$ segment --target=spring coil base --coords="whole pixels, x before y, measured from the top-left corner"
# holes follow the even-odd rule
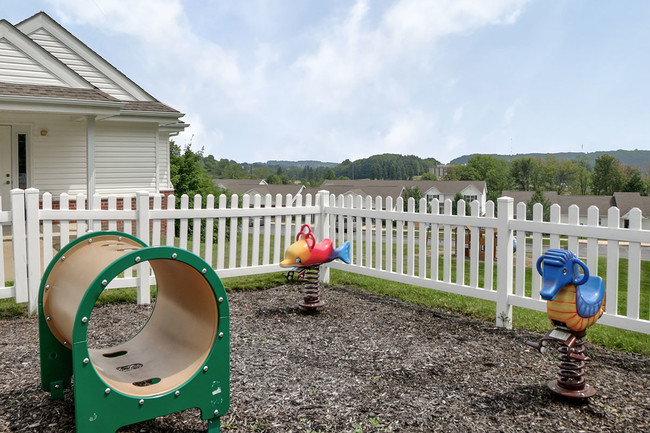
[[[572,346],[563,345],[558,347],[558,353],[559,367],[558,378],[549,382],[548,386],[551,391],[555,393],[566,397],[583,399],[593,396],[596,392],[594,388],[586,383],[584,378],[586,362],[591,360],[584,355],[585,348],[585,344],[582,338],[585,334],[572,333],[576,337],[575,342]]]
[[[548,388],[555,394],[565,397],[579,399],[585,399],[593,396],[596,392],[595,388],[585,383],[585,364],[590,361],[590,358],[584,355],[585,349],[585,344],[582,338],[586,335],[586,331],[570,331],[564,328],[557,328],[547,332],[545,336],[538,342],[526,342],[526,344],[543,353],[546,349],[547,345],[552,342],[559,343],[558,350],[559,369],[558,378],[548,382]]]
[[[320,290],[321,286],[319,277],[320,265],[313,265],[302,268],[298,271],[298,281],[306,283],[305,287],[303,291],[304,295],[303,301],[299,303],[299,306],[307,310],[315,310],[324,306],[326,304],[320,298]]]

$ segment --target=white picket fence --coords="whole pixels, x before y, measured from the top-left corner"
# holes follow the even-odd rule
[[[192,251],[211,264],[221,278],[284,271],[278,264],[304,223],[310,223],[318,240],[329,237],[338,245],[346,241],[351,242],[352,264],[333,261],[320,274],[326,282],[331,268],[492,301],[496,303],[495,314],[497,326],[510,327],[513,306],[545,312],[546,302],[540,299],[541,278],[534,269],[537,258],[548,248],[567,248],[579,254],[594,275],[606,275],[606,313],[598,323],[650,334],[650,281],[642,276],[641,267],[650,264],[642,258],[650,254],[650,231],[641,229],[642,214],[637,208],[630,211],[630,228],[619,228],[619,209],[611,208],[608,214],[608,226],[599,226],[598,207],[588,208],[588,225],[580,225],[578,206],[568,208],[568,223],[560,223],[560,206],[552,205],[550,222],[542,222],[542,205],[535,205],[532,220],[526,220],[526,205],[520,202],[516,207],[510,197],[499,198],[496,205],[488,201],[485,215],[480,215],[477,201],[470,205],[470,216],[465,216],[465,202],[458,201],[457,215],[453,215],[451,201],[445,201],[442,215],[436,199],[429,207],[422,199],[417,213],[415,200],[410,199],[404,212],[402,200],[342,197],[322,191],[315,196],[236,196],[207,197],[205,208],[201,197],[182,197],[178,209],[173,196],[168,197],[168,206],[163,209],[161,196],[138,193],[131,208],[132,197],[122,197],[125,208],[117,210],[118,197],[109,197],[107,209],[101,209],[101,199],[95,195],[88,211],[83,195],[74,197],[74,210],[66,193],[57,198],[61,209],[52,209],[52,195],[34,189],[16,190],[11,193],[12,207],[10,212],[0,210],[0,223],[5,231],[3,243],[13,240],[6,257],[0,256],[0,298],[14,297],[17,302],[28,302],[30,311],[35,311],[42,272],[59,248],[90,230],[118,230],[133,234],[150,245],[173,245]],[[111,282],[110,287],[138,287],[138,302],[149,303],[149,287],[156,279],[145,263]],[[12,263],[13,283],[5,288],[7,263]]]

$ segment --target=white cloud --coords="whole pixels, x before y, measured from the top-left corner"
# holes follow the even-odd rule
[[[48,0],[54,7],[58,15],[62,17],[64,24],[71,23],[95,26],[108,33],[122,33],[134,36],[145,41],[149,44],[155,44],[183,36],[183,30],[188,27],[181,0],[140,0],[136,1],[114,0],[106,0],[89,2],[85,0]]]
[[[198,27],[188,16],[189,3],[178,0],[109,0],[89,2],[85,0],[48,0],[65,26],[71,23],[93,27],[106,34],[127,35],[133,42],[128,52],[137,52],[138,65],[131,65],[123,71],[160,100],[186,113],[185,121],[192,125],[176,139],[180,143],[192,141],[217,157],[221,155],[244,161],[254,156],[257,160],[284,158],[322,158],[317,155],[309,155],[314,149],[328,155],[327,159],[367,156],[379,152],[396,152],[436,156],[435,146],[445,142],[436,129],[437,115],[420,93],[428,87],[437,85],[428,77],[436,61],[435,50],[438,40],[448,35],[464,34],[484,26],[513,22],[525,0],[500,0],[485,2],[466,0],[396,0],[388,6],[367,0],[357,0],[346,10],[335,9],[292,36],[301,43],[292,43],[282,39],[249,38],[246,46],[231,42],[230,48],[212,32]],[[459,124],[466,116],[463,106],[458,106],[453,113],[453,124]],[[236,29],[242,34],[256,30],[265,15],[256,15],[255,28]],[[231,13],[244,13],[250,5],[226,6]],[[445,77],[442,86],[453,91],[457,78]],[[266,23],[268,27],[280,28],[282,23]]]
[[[218,44],[201,37],[195,33],[185,13],[183,3],[179,0],[140,0],[136,1],[114,0],[106,0],[90,3],[85,0],[49,0],[55,7],[64,22],[93,26],[107,33],[125,34],[135,38],[130,49],[140,50],[143,65],[153,71],[165,71],[164,80],[194,97],[201,95],[207,99],[214,98],[223,101],[224,97],[228,98],[228,105],[240,110],[255,105],[257,99],[246,84],[247,80],[237,62],[236,55],[227,51]]]
[[[393,33],[392,38],[396,40],[407,40],[411,43],[423,42],[427,43],[441,36],[470,31],[482,26],[496,24],[513,23],[526,0],[512,0],[477,1],[472,0],[403,0],[396,3],[385,15],[385,22],[388,29]]]
[[[515,115],[518,108],[522,103],[522,99],[518,98],[509,106],[507,108],[504,114],[504,124],[507,125],[511,124],[512,121]]]
[[[358,0],[349,10],[346,16],[334,21],[316,35],[316,49],[300,56],[294,64],[299,80],[299,91],[307,95],[314,106],[326,110],[338,110],[355,100],[364,99],[368,92],[382,94],[384,89],[403,81],[402,88],[407,87],[409,76],[397,76],[396,70],[429,68],[429,54],[440,38],[449,35],[469,32],[486,25],[509,23],[518,15],[527,0],[500,0],[485,2],[478,2],[471,0],[401,0],[396,2],[382,14],[380,19],[374,19],[370,9],[376,5],[365,0]]]
[[[437,120],[436,116],[430,114],[419,110],[408,110],[407,112],[394,116],[387,131],[378,143],[372,147],[383,152],[410,154],[428,154],[427,149],[435,135],[435,128],[437,124]]]
[[[335,110],[341,108],[348,96],[358,90],[364,83],[372,80],[381,66],[381,57],[377,55],[376,50],[379,36],[375,33],[366,29],[366,16],[369,10],[368,2],[364,0],[359,0],[350,10],[346,18],[333,24],[319,35],[316,52],[309,52],[300,56],[293,65],[294,72],[299,80],[297,91],[308,97],[312,105],[328,110]]]

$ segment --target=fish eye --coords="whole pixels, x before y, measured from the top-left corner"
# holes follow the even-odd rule
[[[301,263],[301,259],[299,257],[297,258],[296,259],[296,263]]]
[[[566,275],[567,274],[567,270],[565,269],[563,269],[563,275]]]

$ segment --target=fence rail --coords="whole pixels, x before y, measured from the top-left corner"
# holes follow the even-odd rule
[[[609,209],[606,227],[599,225],[598,208],[590,206],[586,225],[579,225],[579,208],[573,204],[567,211],[566,223],[561,222],[559,205],[552,205],[550,221],[542,221],[543,208],[539,203],[534,206],[531,220],[526,220],[526,205],[505,197],[487,203],[485,213],[480,216],[478,202],[471,203],[467,215],[465,201],[459,201],[454,215],[451,201],[446,200],[441,213],[436,199],[431,202],[408,200],[405,207],[402,199],[338,196],[322,191],[315,196],[233,196],[181,197],[177,207],[175,197],[170,195],[164,208],[162,196],[142,192],[133,196],[107,197],[103,210],[101,197],[93,196],[89,207],[83,194],[70,198],[66,193],[57,197],[58,209],[54,208],[51,194],[32,189],[11,191],[11,211],[3,211],[0,202],[0,223],[4,231],[0,273],[0,298],[15,298],[17,302],[28,302],[30,311],[35,311],[42,272],[57,250],[88,231],[119,230],[136,236],[150,245],[174,245],[200,255],[223,277],[280,272],[279,262],[304,223],[310,223],[318,239],[329,237],[338,243],[351,242],[351,263],[331,262],[320,275],[327,281],[331,268],[496,302],[495,319],[498,326],[510,327],[513,306],[545,312],[546,304],[540,297],[541,278],[534,269],[535,260],[548,248],[569,248],[585,260],[592,274],[604,276],[607,291],[606,312],[599,323],[650,334],[650,230],[642,230],[642,216],[639,208],[629,212],[629,228],[620,228],[619,209]],[[109,287],[138,287],[138,302],[149,303],[149,287],[156,281],[147,264],[142,262],[111,282]],[[8,268],[13,278],[6,278]]]

